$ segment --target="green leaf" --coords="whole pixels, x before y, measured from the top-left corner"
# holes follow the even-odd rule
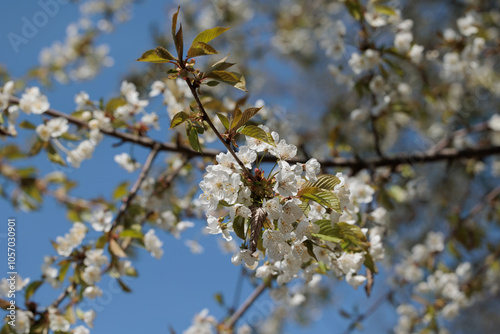
[[[59,274],[58,279],[60,282],[64,281],[64,279],[71,264],[71,261],[67,260],[64,260],[60,262],[61,266]]]
[[[208,29],[198,34],[193,41],[192,46],[192,47],[196,45],[197,42],[207,43],[219,36],[226,31],[230,29],[231,28],[221,27],[213,27],[215,28]]]
[[[214,296],[214,298],[216,301],[220,306],[224,306],[225,302],[224,304],[224,299],[222,294],[220,293],[216,293]]]
[[[273,146],[275,146],[275,144],[274,140],[271,135],[262,129],[254,125],[246,125],[238,132],[241,134],[257,139],[261,141],[269,144]]]
[[[198,56],[209,55],[218,54],[218,50],[217,52],[213,47],[208,44],[201,42],[197,42],[196,45],[190,46],[192,47],[188,50],[187,57],[190,58]]]
[[[231,129],[237,129],[246,124],[248,120],[249,120],[255,115],[262,109],[262,107],[258,108],[252,107],[253,108],[249,108],[244,111],[241,116],[236,123],[231,125]]]
[[[374,4],[374,8],[377,13],[390,16],[396,16],[397,14],[394,8],[393,8],[389,6],[380,4],[376,4],[375,6]]]
[[[349,12],[354,19],[358,21],[363,17],[363,10],[360,2],[358,1],[360,0],[348,0],[344,2]]]
[[[139,239],[143,239],[143,233],[140,231],[129,229],[121,232],[119,236],[121,237],[119,238],[124,238],[126,237]]]
[[[318,175],[317,180],[316,182],[312,183],[308,181],[304,183],[304,187],[315,187],[327,190],[334,190],[335,186],[341,183],[340,179],[337,177],[333,175],[325,174],[321,174],[323,175]]]
[[[35,281],[31,283],[26,287],[25,292],[25,299],[27,302],[30,298],[43,283],[45,281],[40,280],[39,281]]]
[[[228,59],[229,54],[221,60],[212,65],[208,71],[207,70],[207,74],[213,71],[222,71],[227,69],[236,64],[234,63],[232,63],[226,62],[227,57]]]
[[[196,129],[197,128],[191,128],[189,132],[189,138],[188,136],[189,142],[190,144],[193,149],[194,150],[201,153],[202,152],[201,147],[199,142],[198,133]]]
[[[240,239],[245,240],[246,240],[245,227],[245,220],[244,218],[240,216],[236,216],[233,222],[233,229],[235,233]]]
[[[157,63],[167,63],[172,59],[168,58],[165,58],[157,52],[158,46],[157,49],[152,49],[145,52],[144,52],[140,58],[136,59],[136,61],[144,62]],[[169,53],[166,49],[163,50]],[[166,53],[162,52],[162,55]]]
[[[49,160],[60,165],[65,166],[67,165],[60,155],[52,145],[50,142],[48,142],[46,148]]]
[[[119,284],[123,291],[128,293],[132,292],[132,291],[119,277],[117,280]]]
[[[30,122],[26,120],[23,121],[18,125],[20,128],[34,130],[32,129],[36,129],[36,126]]]
[[[378,270],[369,252],[366,252],[365,255],[364,265],[374,273],[377,273],[378,271]]]
[[[62,138],[66,140],[73,141],[79,141],[80,139],[80,137],[74,134],[66,132],[67,133],[62,134],[61,137]]]
[[[212,81],[206,82],[206,86],[207,85],[210,87],[214,87],[220,84],[220,82],[214,80]]]
[[[104,234],[98,238],[95,244],[96,249],[103,249],[106,244],[108,240],[108,233],[106,233]]]
[[[171,121],[170,129],[171,129],[181,124],[187,120],[188,118],[189,120],[189,115],[186,113],[182,111],[174,115],[174,116]]]
[[[7,323],[5,323],[5,324],[0,331],[0,334],[10,334],[15,333],[15,332],[11,326]]]
[[[366,249],[366,242],[367,240],[365,235],[357,225],[352,225],[344,222],[340,222],[333,225],[333,233],[340,238],[347,242],[350,242],[357,246],[359,246],[364,249]]]
[[[211,78],[230,85],[245,92],[247,92],[245,79],[241,74],[235,72],[231,72],[220,70],[215,70],[208,73],[207,73],[205,77],[207,78]]]
[[[113,199],[119,199],[126,195],[128,193],[128,189],[129,183],[130,182],[126,181],[124,182],[123,182],[116,187],[113,194]]]
[[[227,131],[229,128],[229,121],[226,116],[220,113],[217,113],[217,115],[219,119]]]
[[[39,139],[37,139],[34,143],[29,152],[28,153],[29,156],[34,156],[38,154],[44,146],[46,146],[47,143],[42,141]]]
[[[115,97],[117,98],[113,98],[108,101],[105,107],[105,111],[106,111],[109,113],[113,113],[118,107],[126,105],[127,103],[126,99],[122,97]]]
[[[160,57],[167,60],[174,60],[176,59],[166,48],[159,46],[155,49],[156,54]]]
[[[13,144],[9,144],[0,148],[0,157],[4,158],[5,159],[13,160],[20,159],[26,157],[26,154],[21,151],[17,145]]]
[[[298,194],[299,197],[304,200],[312,200],[323,206],[334,210],[341,213],[340,201],[336,194],[331,191],[323,189],[316,187],[305,187],[300,190]]]
[[[316,237],[323,240],[336,243],[340,243],[339,244],[343,242],[343,240],[337,237],[326,235],[318,233],[313,233],[312,236]]]
[[[21,187],[22,189],[26,194],[40,203],[43,200],[42,195],[40,191],[37,186],[37,181],[35,178],[31,177],[21,178]]]

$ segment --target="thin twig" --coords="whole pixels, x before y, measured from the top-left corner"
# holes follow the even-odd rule
[[[229,329],[232,329],[236,323],[243,315],[247,310],[255,301],[265,290],[268,286],[268,282],[264,282],[257,286],[257,287],[247,299],[233,314],[225,323],[225,327]]]
[[[253,175],[246,167],[236,154],[229,143],[223,138],[217,129],[212,122],[199,98],[195,88],[192,84],[189,79],[185,79],[186,82],[190,89],[192,94],[196,101],[199,108],[203,115],[204,120],[205,120],[216,135],[220,141],[221,141],[231,154],[242,169],[246,176],[255,182],[255,178]]]
[[[375,312],[386,300],[390,298],[390,296],[395,293],[393,292],[395,291],[391,290],[386,293],[380,297],[363,313],[359,315],[353,320],[349,326],[345,331],[344,334],[348,334],[353,331],[352,330],[356,328],[357,324],[358,324],[367,318]]]
[[[139,176],[131,189],[129,194],[126,199],[122,204],[116,217],[111,228],[111,232],[118,225],[121,219],[130,204],[135,197],[141,185],[145,179],[149,170],[150,169],[155,158],[159,152],[160,145],[156,144],[151,151],[148,156],[141,171]]]

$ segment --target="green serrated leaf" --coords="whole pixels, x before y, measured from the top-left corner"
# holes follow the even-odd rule
[[[218,54],[218,50],[217,52],[213,47],[208,44],[201,42],[197,42],[197,43],[192,45],[190,49],[189,49],[186,57],[191,58],[199,56],[208,55]]]
[[[126,195],[128,192],[128,190],[129,182],[127,181],[120,183],[115,189],[113,193],[113,199],[119,199]]]
[[[217,113],[217,115],[219,119],[227,131],[229,128],[229,122],[228,118],[224,115],[220,113]]]
[[[224,299],[222,294],[220,293],[216,293],[214,296],[214,298],[216,301],[220,306],[224,306]]]
[[[18,125],[20,128],[33,130],[36,129],[36,126],[30,122],[26,120],[24,120]]]
[[[240,216],[236,216],[233,222],[233,229],[235,233],[240,239],[245,240],[246,240],[245,227],[245,218],[244,218]]]
[[[194,150],[201,153],[202,152],[201,147],[199,142],[198,133],[196,129],[194,127],[190,129],[189,134],[189,138],[188,136],[189,142],[190,144],[193,149]]]
[[[182,111],[176,114],[175,114],[171,121],[170,129],[171,129],[181,124],[187,120],[188,118],[189,120],[189,115],[186,113]]]
[[[354,245],[359,246],[366,249],[366,244],[365,244],[367,240],[365,235],[357,225],[352,225],[344,222],[340,222],[333,225],[333,234],[344,240],[354,244]]]
[[[262,129],[254,125],[245,125],[240,131],[239,129],[239,133],[259,140],[263,142],[267,143],[273,146],[275,146],[275,144],[274,140],[271,135]]]
[[[138,239],[143,239],[143,233],[140,231],[129,229],[121,232],[119,236],[121,237],[119,238],[124,238],[126,237]]]
[[[313,233],[312,236],[316,237],[323,240],[336,243],[342,243],[343,241],[343,240],[337,237],[332,236],[328,235],[326,235],[318,233]]]
[[[35,281],[31,283],[26,287],[25,292],[25,299],[27,302],[36,291],[43,283],[45,281],[40,280],[39,281]]]
[[[334,190],[335,186],[341,183],[340,179],[337,177],[333,175],[325,174],[321,174],[323,175],[318,175],[317,180],[316,182],[312,183],[308,181],[304,183],[304,187],[315,187],[327,190]]]
[[[303,200],[312,200],[323,206],[334,210],[340,213],[342,211],[340,205],[340,201],[336,194],[331,191],[315,187],[305,187],[300,190],[298,194],[299,198]]]
[[[247,92],[245,79],[241,74],[234,72],[225,71],[221,70],[215,70],[208,73],[207,73],[205,77],[207,78],[211,78],[230,85],[234,87],[243,91]]]

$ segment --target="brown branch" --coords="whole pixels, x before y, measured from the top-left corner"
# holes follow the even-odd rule
[[[147,174],[150,169],[155,158],[159,152],[160,144],[155,144],[152,150],[149,154],[143,167],[141,170],[140,174],[136,181],[132,187],[129,194],[126,199],[122,204],[116,217],[111,228],[111,232],[115,229],[130,204],[135,197],[140,187],[147,175]]]
[[[232,329],[236,323],[243,315],[247,310],[255,301],[265,290],[268,286],[268,282],[264,282],[259,285],[245,301],[227,321],[223,324],[225,328],[230,329]]]
[[[378,298],[364,313],[360,314],[353,320],[349,326],[345,331],[344,334],[348,334],[352,332],[357,326],[358,324],[367,318],[371,315],[387,300],[389,300],[394,293],[396,291],[392,290],[391,290]]]
[[[195,88],[189,79],[185,80],[189,87],[194,98],[203,115],[204,120],[205,120],[221,142],[222,142],[242,169],[246,176],[255,182],[255,178],[253,175],[246,167],[236,154],[229,143],[223,138],[217,129],[212,122],[199,98]]]
[[[391,167],[395,167],[404,164],[419,164],[462,159],[463,158],[480,158],[488,156],[500,154],[500,146],[485,147],[459,150],[452,148],[443,148],[436,152],[436,150],[418,152],[409,154],[405,153],[397,154],[391,157],[374,157],[361,159],[357,158],[348,158],[338,157],[328,160],[319,161],[322,166],[327,167],[350,168],[358,170],[382,167],[386,166]],[[148,137],[134,135],[116,130],[106,130],[102,129],[101,132],[112,137],[118,138],[123,141],[133,143],[145,147],[152,148],[156,145],[159,145],[159,151],[177,152],[188,157],[202,156],[209,157],[214,157],[222,151],[211,149],[204,149],[204,153],[199,153],[188,147],[169,143],[156,141]],[[52,109],[50,109],[44,114],[54,117],[62,117],[68,120],[68,122],[84,128],[88,128],[87,122]],[[265,156],[261,161],[268,162],[275,162],[276,158],[272,156]],[[304,159],[298,158],[290,159],[290,163],[305,163]],[[11,103],[18,103],[19,99],[15,98],[11,98]],[[478,128],[484,129],[482,123],[477,125]],[[467,131],[465,128],[458,131]]]

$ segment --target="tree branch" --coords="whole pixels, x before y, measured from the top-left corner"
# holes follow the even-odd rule
[[[454,160],[465,158],[480,158],[493,155],[500,155],[500,146],[488,146],[490,147],[471,148],[460,150],[452,148],[441,148],[438,150],[434,149],[427,151],[423,151],[416,153],[403,153],[394,155],[391,157],[374,157],[362,159],[338,157],[327,160],[319,161],[322,166],[327,167],[350,168],[358,170],[382,167],[395,167],[404,164],[421,164],[435,162]],[[148,137],[134,135],[116,130],[106,130],[102,129],[101,132],[112,137],[118,138],[123,141],[133,143],[145,147],[152,148],[156,145],[159,145],[159,151],[177,152],[188,157],[202,156],[209,157],[214,157],[222,151],[211,149],[204,149],[204,153],[199,153],[188,147],[169,143],[156,141]],[[48,109],[44,114],[54,117],[61,117],[67,119],[68,122],[84,128],[88,128],[87,122],[52,109]],[[261,160],[264,162],[276,162],[275,158],[271,156],[266,156]],[[305,159],[299,158],[295,158],[288,161],[291,163],[305,163]],[[11,103],[18,103],[20,99],[14,98],[10,98]],[[481,123],[477,125],[478,129],[484,129],[484,125]],[[467,133],[466,129],[456,131]],[[475,124],[471,129],[476,128]]]
[[[232,329],[236,323],[253,303],[265,290],[268,286],[268,282],[264,282],[257,286],[257,287],[247,299],[236,311],[224,324],[227,329]]]

